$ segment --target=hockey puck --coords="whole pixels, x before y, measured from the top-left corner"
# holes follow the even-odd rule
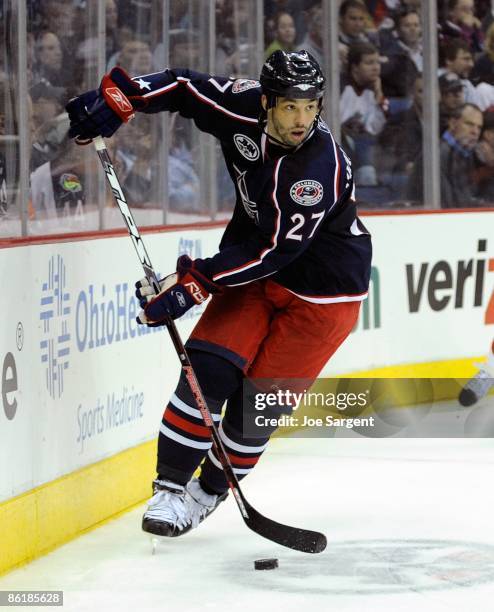
[[[263,559],[255,560],[254,562],[254,566],[256,570],[267,570],[274,569],[278,568],[278,559],[274,558],[270,558],[268,559]]]

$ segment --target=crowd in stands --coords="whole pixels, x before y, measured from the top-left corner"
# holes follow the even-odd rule
[[[422,101],[424,91],[421,0],[343,0],[339,2],[339,56],[341,71],[340,119],[342,144],[352,159],[359,201],[370,205],[423,205],[422,180],[422,149],[424,126]],[[86,181],[94,162],[80,155],[80,149],[67,139],[68,122],[63,108],[69,98],[96,85],[98,77],[99,46],[96,3],[85,0],[28,0],[28,50],[29,113],[32,125],[31,172],[33,217],[42,209],[54,213],[80,211],[87,199]],[[441,197],[442,207],[486,206],[494,200],[494,17],[489,0],[437,0],[438,14],[440,121]],[[105,60],[107,70],[119,65],[133,75],[151,73],[167,65],[207,70],[200,16],[188,3],[175,0],[168,3],[169,33],[168,46],[162,40],[163,5],[146,0],[105,0],[106,15]],[[125,186],[136,206],[155,206],[161,189],[156,152],[162,129],[157,117],[143,116],[116,134],[112,144]],[[307,49],[324,67],[324,47],[327,37],[321,0],[264,0],[265,58],[275,50]],[[253,20],[250,0],[216,0],[216,73],[236,77],[255,77],[260,67],[253,67]],[[168,188],[170,208],[186,213],[204,211],[198,164],[200,141],[190,123],[174,115],[170,120],[168,137]],[[217,189],[220,209],[231,208],[235,197],[224,167],[219,168]],[[5,154],[0,150],[0,216],[6,209]]]
[[[340,116],[343,145],[352,159],[359,200],[372,205],[423,205],[422,178],[422,153],[424,125],[422,108],[423,78],[422,14],[420,0],[342,0],[339,5],[339,53],[341,72]],[[464,207],[490,205],[494,191],[494,152],[490,136],[494,114],[494,18],[490,2],[481,0],[437,0],[438,20],[439,66],[438,77],[440,129],[441,199],[442,207]],[[267,41],[272,41],[267,49],[307,48],[319,61],[323,60],[323,6],[319,0],[283,1],[269,1]],[[304,14],[305,21],[297,26],[295,16]]]

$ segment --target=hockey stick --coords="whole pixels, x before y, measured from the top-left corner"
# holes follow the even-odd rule
[[[248,502],[240,489],[239,482],[235,474],[206,402],[174,321],[171,318],[165,322],[181,364],[184,373],[206,426],[210,431],[215,449],[224,472],[225,477],[239,508],[245,523],[250,529],[262,536],[281,545],[303,552],[312,553],[322,552],[326,547],[327,541],[324,534],[281,524],[265,517],[255,510]],[[102,137],[98,137],[94,139],[95,147],[116,201],[124,219],[145,274],[157,294],[160,290],[159,282],[127,202],[113,165]]]

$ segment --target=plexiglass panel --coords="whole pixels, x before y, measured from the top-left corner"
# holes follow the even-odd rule
[[[0,0],[0,236],[37,235],[121,227],[120,215],[105,184],[94,148],[77,146],[67,138],[68,120],[63,108],[71,97],[98,87],[103,74],[119,65],[134,77],[176,66],[234,78],[257,78],[264,58],[277,49],[290,50],[305,48],[319,60],[329,79],[325,115],[354,163],[357,198],[361,207],[384,209],[430,207],[424,192],[424,167],[441,193],[437,207],[491,207],[494,197],[494,23],[489,1],[424,3],[419,0],[342,0],[168,0]],[[152,116],[140,114],[107,142],[140,225],[192,222],[226,218],[233,208],[234,190],[222,159],[219,143],[198,131],[192,121],[162,112]],[[425,28],[437,34],[439,73],[424,65]],[[431,134],[431,111],[438,115],[437,145],[441,160],[436,169],[423,143]],[[424,107],[424,100],[438,98],[438,102]]]

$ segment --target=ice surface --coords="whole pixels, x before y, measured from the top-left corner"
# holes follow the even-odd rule
[[[0,589],[63,589],[65,610],[100,612],[113,610],[220,611],[276,611],[397,612],[461,611],[484,612],[494,610],[494,439],[374,439],[352,438],[275,440],[252,475],[242,484],[248,500],[262,513],[281,522],[325,532],[329,542],[327,551],[315,556],[288,550],[259,537],[246,528],[232,499],[228,500],[202,525],[182,538],[166,540],[153,557],[149,538],[139,530],[143,505],[0,579]],[[278,557],[280,568],[270,571],[254,571],[254,559]]]

